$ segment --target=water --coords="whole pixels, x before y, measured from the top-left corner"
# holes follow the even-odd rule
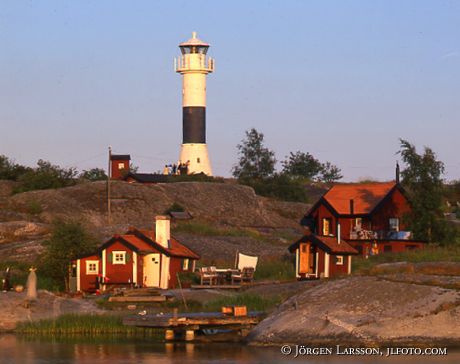
[[[292,356],[283,356],[280,351],[280,347],[248,347],[240,344],[208,343],[204,344],[174,343],[154,343],[143,340],[101,340],[82,339],[62,340],[48,340],[28,339],[11,335],[0,335],[0,364],[42,364],[47,363],[68,364],[93,364],[150,363],[154,364],[185,363],[209,364],[252,363],[322,363],[335,364],[348,363],[352,364],[369,363],[392,363],[428,363],[432,364],[441,363],[460,363],[460,350],[448,350],[448,355],[437,357],[403,356],[394,357],[356,356],[314,356],[293,358]]]

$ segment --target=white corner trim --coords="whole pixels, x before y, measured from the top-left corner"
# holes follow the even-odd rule
[[[137,253],[135,252],[133,252],[132,263],[132,274],[133,272],[132,282],[135,284],[137,284]]]
[[[330,255],[327,253],[325,253],[325,268],[324,277],[327,278],[329,277],[330,271]]]
[[[79,292],[81,291],[81,280],[80,276],[81,272],[80,266],[81,262],[80,259],[77,259],[76,270],[76,291]]]
[[[299,269],[299,252],[300,248],[297,248],[296,251],[296,264],[295,262],[296,268],[296,278],[300,278]]]
[[[105,248],[102,252],[102,276],[105,277],[106,277],[106,250]]]

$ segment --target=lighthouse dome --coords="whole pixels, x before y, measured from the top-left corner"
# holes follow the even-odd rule
[[[207,47],[211,46],[209,44],[197,38],[197,34],[196,32],[192,32],[192,38],[191,38],[185,42],[180,43],[179,47],[202,46]]]

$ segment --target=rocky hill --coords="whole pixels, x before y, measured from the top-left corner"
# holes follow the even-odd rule
[[[259,324],[247,339],[253,344],[264,345],[294,344],[325,345],[363,346],[376,345],[383,346],[402,345],[450,345],[457,346],[460,341],[460,293],[458,289],[460,282],[459,275],[424,275],[407,273],[402,275],[385,275],[374,277],[350,277],[341,279],[322,281],[315,285],[307,286],[302,293],[297,294],[286,301],[271,315]],[[459,263],[451,263],[449,267],[453,273],[458,271]]]
[[[102,241],[114,233],[123,233],[129,225],[141,228],[152,228],[155,215],[162,214],[174,203],[179,204],[192,214],[194,222],[200,222],[218,228],[252,229],[263,234],[273,243],[273,232],[295,233],[298,228],[298,221],[308,208],[306,204],[284,202],[257,196],[252,188],[236,184],[220,183],[187,182],[151,185],[130,184],[125,182],[117,181],[111,183],[112,207],[112,222],[108,225],[107,208],[107,190],[105,182],[85,183],[61,189],[32,191],[18,194],[12,194],[13,183],[6,181],[0,181],[0,252],[3,258],[26,258],[41,251],[41,243],[49,233],[52,222],[58,218],[66,220],[79,219]],[[219,253],[223,258],[227,253],[225,248],[227,240],[233,252],[238,246],[247,248],[248,253],[264,252],[263,246],[269,247],[268,251],[274,254],[278,251],[285,252],[287,242],[280,238],[278,244],[263,244],[263,239],[255,239],[250,236],[232,236],[227,239],[223,233],[218,237],[200,237],[179,233],[180,238],[191,241],[191,246],[200,253],[212,251],[213,247],[223,246],[210,254],[209,258],[220,258]]]

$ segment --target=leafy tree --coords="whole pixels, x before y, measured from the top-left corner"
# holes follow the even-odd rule
[[[41,271],[50,277],[65,284],[66,291],[69,291],[69,265],[71,261],[83,255],[92,253],[96,248],[96,240],[89,234],[81,223],[77,221],[66,222],[61,220],[54,221],[52,232],[50,239],[44,242],[45,251],[42,258]]]
[[[84,170],[79,176],[79,178],[90,181],[94,181],[107,180],[107,176],[104,169],[98,168],[93,168],[89,170]]]
[[[343,176],[341,173],[341,169],[334,165],[329,162],[327,162],[321,165],[320,180],[324,182],[329,183],[337,181],[343,178]]]
[[[259,133],[254,127],[246,132],[246,139],[244,139],[237,146],[239,157],[238,164],[233,167],[232,172],[233,176],[237,178],[264,178],[274,175],[276,159],[273,151],[265,147],[263,143],[264,139],[263,133]]]
[[[6,156],[4,155],[0,155],[0,179],[12,180],[16,180],[23,174],[31,170],[30,168],[17,164]]]
[[[443,195],[443,182],[442,177],[445,168],[443,162],[439,161],[431,148],[425,146],[423,154],[418,154],[414,145],[405,140],[400,139],[400,150],[399,152],[406,167],[401,173],[402,179],[402,184],[409,195],[409,199],[412,205],[412,213],[407,217],[409,225],[415,237],[419,239],[424,239],[430,242],[435,241],[446,241],[449,236],[450,230],[444,218],[442,209]]]
[[[290,152],[289,158],[282,162],[283,169],[282,172],[284,174],[296,177],[303,177],[307,179],[311,180],[319,174],[322,170],[322,165],[318,159],[314,158],[311,154],[298,151],[296,153]]]
[[[47,161],[40,160],[37,163],[37,167],[26,172],[19,177],[20,186],[16,187],[14,192],[21,192],[33,190],[56,188],[64,187],[74,185],[76,182],[77,170],[74,168],[62,168]]]
[[[328,162],[322,163],[311,154],[298,151],[295,153],[291,152],[289,158],[282,162],[283,168],[283,174],[298,178],[301,177],[310,180],[316,180],[324,182],[333,182],[341,179],[342,177],[340,168]]]

